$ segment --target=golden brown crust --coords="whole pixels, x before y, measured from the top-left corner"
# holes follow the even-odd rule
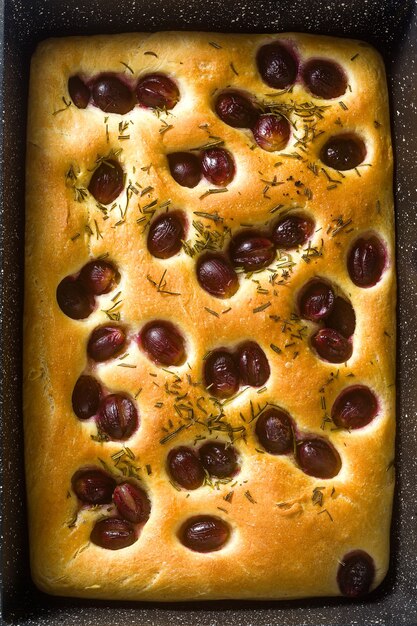
[[[363,549],[375,559],[377,586],[388,568],[390,515],[393,489],[395,314],[394,236],[391,149],[387,96],[383,64],[377,52],[360,42],[299,34],[241,35],[162,33],[48,40],[40,45],[32,60],[28,126],[24,394],[26,459],[32,571],[36,584],[48,593],[99,598],[161,600],[224,598],[290,598],[340,594],[335,577],[340,561],[349,550]],[[100,297],[97,309],[87,320],[75,321],[65,316],[56,304],[56,286],[67,275],[78,272],[88,260],[108,253],[121,272],[121,320],[129,332],[129,357],[97,366],[96,374],[109,389],[137,395],[141,424],[127,443],[152,502],[152,513],[137,542],[121,551],[104,550],[88,542],[93,523],[103,511],[84,510],[71,525],[78,504],[69,484],[76,469],[103,460],[118,474],[111,457],[123,447],[119,442],[96,442],[94,424],[78,421],[71,408],[71,395],[76,380],[86,367],[86,344],[92,328],[106,322],[115,292]],[[168,199],[189,216],[189,244],[195,244],[194,218],[213,230],[229,226],[236,231],[241,223],[264,224],[296,205],[315,217],[316,229],[311,245],[323,254],[302,259],[303,251],[291,254],[295,264],[289,277],[272,286],[267,269],[250,279],[240,276],[240,289],[230,300],[218,301],[200,288],[195,277],[195,259],[183,252],[167,260],[157,260],[147,252],[144,207],[157,199],[157,210]],[[335,59],[346,71],[350,88],[341,99],[313,102],[328,107],[315,122],[317,139],[308,142],[304,152],[294,136],[283,153],[268,153],[254,146],[250,133],[226,125],[213,113],[213,92],[232,86],[262,98],[275,92],[262,82],[253,59],[260,44],[280,39],[293,42],[301,58],[322,57]],[[190,386],[186,380],[201,381],[203,356],[215,347],[236,344],[246,338],[258,341],[268,357],[272,373],[262,394],[251,387],[225,406],[223,422],[246,429],[234,433],[242,465],[235,483],[178,492],[169,481],[164,465],[169,449],[207,434],[207,414],[218,410],[201,386]],[[272,316],[288,321],[294,312],[297,290],[312,276],[325,277],[350,299],[357,315],[353,357],[345,365],[332,365],[316,358],[306,340],[297,337],[297,322],[288,330]],[[71,74],[91,76],[103,71],[122,72],[129,79],[160,70],[176,78],[182,95],[173,117],[136,107],[127,116],[109,115],[90,105],[85,111],[61,103]],[[256,412],[269,401],[289,411],[301,431],[329,437],[342,458],[342,471],[333,479],[321,480],[303,474],[290,457],[258,453],[249,402]],[[175,321],[187,339],[187,364],[171,369],[182,379],[178,386],[200,422],[182,430],[163,445],[160,440],[188,419],[173,409],[181,401],[164,390],[174,376],[149,362],[133,339],[145,322],[156,317]],[[203,146],[212,136],[221,138],[234,157],[238,173],[226,192],[202,197],[209,185],[203,181],[193,190],[177,185],[170,175],[165,154]],[[90,194],[80,203],[65,176],[71,165],[79,172],[76,186],[86,188],[97,156],[122,148],[119,158],[131,182],[144,194],[132,194],[126,210],[126,188],[107,220]],[[379,415],[368,427],[350,432],[324,424],[323,396],[328,412],[339,392],[353,381],[371,386],[380,401]],[[377,231],[387,247],[389,265],[378,284],[368,290],[354,286],[346,270],[346,255],[352,241],[363,231]],[[328,137],[341,131],[360,133],[367,146],[367,166],[348,171],[333,185],[322,171],[318,152]],[[175,534],[184,520],[196,514],[212,514],[227,520],[233,530],[231,540],[218,552],[200,555],[183,547]],[[298,82],[292,92],[275,97],[275,101],[300,103],[313,100]],[[165,269],[166,289],[182,295],[174,296],[158,292],[147,276],[158,282]],[[129,140],[120,140],[120,120],[129,122]],[[323,486],[323,506],[312,502],[314,488]],[[193,213],[217,213],[225,221],[217,223]],[[334,234],[339,216],[351,225]],[[302,118],[292,115],[301,138],[304,132]],[[229,440],[227,431],[211,433],[224,441]],[[317,163],[318,175],[307,165]],[[231,503],[223,498],[233,490]],[[159,133],[166,122],[173,127]]]

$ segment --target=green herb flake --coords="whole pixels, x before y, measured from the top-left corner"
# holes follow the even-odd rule
[[[239,76],[239,74],[234,66],[232,62],[231,61],[230,66],[232,70],[236,76]]]
[[[223,222],[223,218],[219,216],[217,212],[213,213],[194,211],[193,213],[198,216],[209,220],[213,220],[216,224],[218,222]]]
[[[124,66],[125,66],[125,68],[133,74],[134,74],[134,72],[132,68],[126,63],[122,61],[119,62]]]
[[[214,189],[209,189],[204,192],[199,198],[201,200],[205,198],[210,195],[215,194],[224,193],[228,191],[228,189],[226,188],[218,188]]]
[[[253,313],[257,313],[261,312],[265,310],[270,306],[271,306],[271,302],[269,300],[268,302],[253,309]]]
[[[165,120],[161,120],[162,124],[162,125],[159,129],[159,134],[162,135],[168,131],[173,128],[173,126],[172,124],[168,124]]]
[[[191,148],[191,151],[198,151],[198,152],[216,147],[222,146],[224,144],[224,140],[220,137],[210,135],[209,137],[210,141],[206,142],[206,143],[195,148]]]
[[[248,490],[244,492],[245,497],[253,504],[257,503],[256,502],[256,501],[251,494],[249,490]]]
[[[272,213],[272,214],[278,211],[282,208],[283,208],[284,205],[283,204],[279,204],[277,205],[271,209],[270,208],[270,213]]]
[[[167,275],[167,270],[165,269],[158,283],[152,279],[151,275],[147,275],[147,277],[148,281],[155,287],[158,293],[161,293],[166,295],[170,295],[177,296],[182,295],[178,292],[173,292],[167,289],[166,288],[167,283],[165,279],[166,273]]]
[[[298,153],[294,152],[292,153],[282,153],[281,156],[298,160],[302,160],[303,157]]]
[[[147,186],[147,187],[140,191],[140,197],[142,197],[147,194],[154,190],[155,189],[151,186]]]
[[[206,311],[213,315],[214,316],[218,318],[221,316],[217,313],[217,312],[213,310],[208,308],[209,307],[204,307]]]
[[[330,513],[327,509],[324,509],[320,511],[319,510],[318,515],[325,513],[327,514],[329,518],[332,522],[334,521],[333,518]]]
[[[324,496],[323,491],[326,487],[316,487],[313,491],[312,497],[312,501],[313,505],[317,505],[321,507],[323,506]]]
[[[121,315],[119,309],[123,301],[122,300],[118,300],[108,309],[104,310],[102,309],[101,311],[106,314],[108,318],[112,321],[120,321],[121,317]],[[119,294],[120,296],[120,291]]]
[[[53,111],[52,115],[54,116],[62,112],[67,110],[71,105],[72,104],[71,100],[67,101],[65,97],[63,95],[62,100],[65,106],[63,108]]]
[[[160,444],[162,444],[162,445],[166,443],[172,439],[182,431],[186,427],[185,424],[183,424],[176,429],[176,430],[169,433],[164,437],[160,440]]]

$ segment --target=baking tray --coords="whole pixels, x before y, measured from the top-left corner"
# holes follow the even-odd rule
[[[0,304],[2,324],[2,384],[1,403],[3,422],[0,430],[2,487],[0,509],[2,527],[1,540],[2,624],[48,626],[120,626],[192,626],[239,625],[268,626],[346,626],[350,625],[413,626],[417,624],[417,0],[261,0],[170,0],[0,0],[1,47],[0,51],[1,107],[3,112],[0,124],[2,174],[0,178],[1,206],[2,299]],[[31,581],[29,569],[23,464],[21,383],[23,276],[25,134],[29,60],[37,42],[50,36],[173,29],[242,32],[299,31],[359,38],[374,44],[385,58],[389,82],[396,166],[395,186],[399,296],[397,483],[392,530],[392,554],[389,574],[381,587],[366,599],[354,602],[336,598],[285,602],[224,602],[177,604],[117,603],[54,598],[38,592]]]

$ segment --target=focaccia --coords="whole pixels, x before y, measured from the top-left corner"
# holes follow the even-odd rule
[[[252,35],[168,32],[54,39],[42,42],[32,58],[27,141],[24,399],[26,467],[32,575],[36,584],[47,593],[94,598],[160,601],[233,598],[276,599],[329,595],[362,596],[375,588],[387,573],[394,474],[395,392],[395,296],[392,158],[387,90],[382,59],[367,43],[294,33]]]

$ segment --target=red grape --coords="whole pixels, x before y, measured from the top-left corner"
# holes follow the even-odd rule
[[[311,342],[316,351],[321,358],[332,363],[342,363],[347,361],[352,355],[352,346],[350,342],[337,331],[331,328],[322,328],[312,337]]]
[[[120,440],[125,441],[131,436],[138,426],[138,414],[135,406],[128,396],[121,394],[112,394],[105,397],[100,406],[98,420],[97,424],[100,430],[110,437],[111,440]]]
[[[317,279],[313,279],[303,287],[299,295],[298,301],[300,314],[302,318],[316,322],[328,316],[333,309],[335,298],[334,293],[331,287],[324,281]]]
[[[200,160],[196,155],[186,152],[176,152],[168,155],[168,161],[171,174],[174,179],[179,185],[191,188],[195,187],[199,182],[202,176]]]
[[[290,215],[280,218],[272,230],[272,240],[277,247],[289,250],[305,244],[310,237],[312,236],[314,228],[314,223],[309,217],[298,215]]]
[[[256,142],[264,151],[272,152],[282,150],[288,143],[290,136],[290,125],[288,121],[284,116],[277,114],[264,114],[259,117],[252,130]]]
[[[346,338],[348,338],[352,336],[355,330],[356,324],[356,318],[354,310],[351,304],[343,298],[338,296],[335,300],[332,310],[326,318],[326,327],[328,327],[338,331],[342,335]]]
[[[375,579],[375,567],[374,562],[368,553],[362,550],[354,550],[345,555],[339,565],[337,576],[337,580],[339,588],[342,594],[350,598],[358,598],[368,593]]]
[[[94,80],[91,87],[93,96],[94,104],[106,113],[115,113],[123,115],[132,110],[135,105],[135,98],[131,89],[121,80],[114,74],[102,74]]]
[[[180,251],[183,241],[185,237],[184,218],[182,214],[176,211],[168,213],[164,213],[158,216],[151,224],[148,235],[147,242],[147,246],[150,253],[157,258],[166,259],[172,257]]]
[[[139,487],[129,482],[123,482],[116,487],[113,494],[113,500],[121,516],[126,520],[134,524],[144,523],[149,519],[151,507],[148,497],[145,491]]]
[[[302,471],[311,476],[323,479],[332,478],[338,474],[341,468],[341,460],[339,455],[335,448],[327,441],[320,438],[311,437],[297,443],[296,450],[297,460]]]
[[[159,365],[171,366],[183,364],[185,357],[185,342],[183,337],[174,325],[169,322],[161,320],[155,320],[145,325],[141,331],[139,337],[139,343],[142,348],[150,359]]]
[[[98,469],[86,469],[78,470],[72,477],[71,482],[72,488],[79,500],[85,503],[95,505],[111,503],[113,492],[116,486],[116,481],[108,474]]]
[[[246,97],[238,92],[232,91],[222,93],[218,96],[215,105],[216,111],[221,120],[230,126],[237,128],[251,128],[255,123],[259,113],[251,101]]]
[[[71,76],[68,81],[68,89],[70,97],[72,101],[77,108],[84,109],[86,108],[90,100],[90,90],[86,84],[82,80],[79,76]]]
[[[204,362],[204,382],[207,389],[211,395],[221,398],[227,398],[233,396],[237,391],[239,387],[239,377],[238,368],[232,355],[225,350],[215,350],[208,356]]]
[[[162,74],[150,74],[141,78],[138,83],[136,89],[137,98],[140,104],[146,107],[164,109],[169,110],[173,108],[179,100],[180,94],[177,86],[172,79]]]
[[[206,254],[198,259],[197,266],[197,278],[200,285],[203,289],[215,297],[223,299],[232,297],[239,288],[239,283],[237,275],[235,271],[228,261],[223,256],[212,254]]]
[[[297,75],[298,67],[297,60],[289,50],[285,46],[277,42],[264,45],[258,50],[256,59],[258,70],[264,82],[273,88],[280,89],[284,89],[292,85],[295,81]]]
[[[78,378],[72,394],[72,406],[75,414],[80,420],[88,419],[97,413],[102,393],[101,387],[97,380],[91,376],[83,375]]]
[[[264,268],[271,264],[275,257],[275,248],[272,242],[268,237],[253,231],[246,231],[234,236],[231,241],[229,249],[230,258],[235,267],[243,267],[247,273]]]
[[[108,293],[116,287],[119,277],[118,272],[112,264],[103,260],[97,260],[87,263],[81,270],[79,278],[87,291],[95,295],[100,295]]]
[[[224,521],[216,517],[205,515],[190,518],[182,525],[179,535],[181,542],[188,548],[194,551],[204,553],[215,551],[223,547],[229,538],[230,534],[230,528]]]
[[[135,530],[128,521],[117,518],[107,518],[99,521],[94,526],[90,536],[90,539],[93,544],[106,549],[115,550],[122,549],[131,545],[137,541]]]
[[[274,454],[289,454],[293,449],[293,431],[291,419],[287,413],[281,409],[275,407],[271,407],[263,411],[257,420],[255,430],[258,439],[267,452]]]
[[[360,238],[356,240],[351,249],[348,256],[348,270],[351,280],[358,286],[364,288],[372,287],[380,280],[386,264],[386,256],[384,247],[381,241],[378,237],[372,235],[367,238]]]
[[[93,330],[88,341],[87,350],[89,357],[98,362],[103,362],[118,355],[124,349],[126,341],[126,335],[124,330],[117,325],[107,325],[98,327]]]
[[[366,153],[366,148],[362,139],[356,135],[339,135],[331,138],[325,143],[320,152],[320,158],[325,165],[337,170],[347,170],[355,168],[365,159]]]
[[[216,441],[209,441],[202,445],[199,451],[200,458],[203,468],[207,471],[209,475],[219,478],[226,478],[234,476],[237,472],[239,467],[236,450],[233,446]]]
[[[85,319],[92,313],[95,307],[94,297],[89,293],[85,289],[81,282],[71,277],[65,277],[59,284],[57,288],[56,295],[57,301],[60,308],[65,315],[75,320]]]
[[[265,353],[257,343],[252,341],[248,341],[241,345],[240,345],[237,353],[237,357],[239,365],[240,382],[244,385],[249,385],[253,387],[262,387],[266,382],[270,375],[270,367]]]
[[[306,86],[314,96],[325,99],[331,99],[339,97],[345,93],[347,86],[347,78],[342,68],[336,63],[332,61],[323,59],[311,59],[305,65],[302,71],[302,78]]]
[[[203,151],[201,165],[203,174],[208,181],[214,185],[225,187],[233,180],[235,173],[235,167],[233,159],[230,153],[222,148],[215,147]]]
[[[181,446],[171,450],[168,455],[167,462],[167,466],[168,472],[175,483],[188,490],[192,490],[196,489],[202,485],[204,481],[204,472],[200,461],[195,452],[191,449],[185,446]]]
[[[98,202],[104,205],[110,204],[112,202],[120,195],[124,187],[124,173],[119,163],[115,159],[110,159],[101,162],[99,166],[95,170],[92,175],[88,188],[89,191]]]
[[[378,403],[376,397],[368,387],[360,385],[354,385],[343,390],[336,399],[333,405],[331,415],[334,422],[338,428],[355,429],[362,428],[373,420],[377,413],[378,409]]]

